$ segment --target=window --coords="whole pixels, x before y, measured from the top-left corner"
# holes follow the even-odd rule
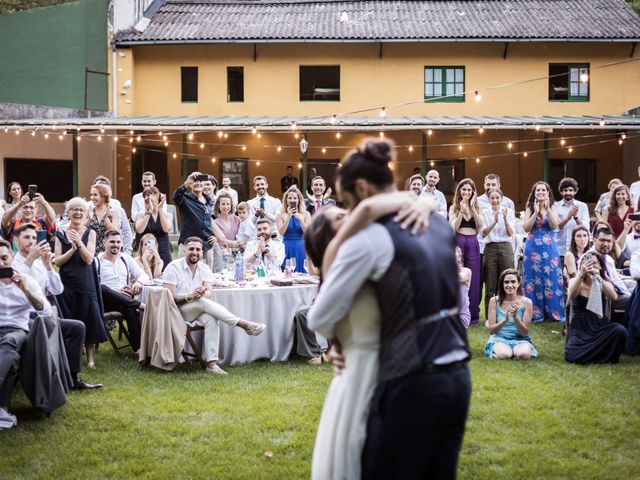
[[[300,101],[340,101],[340,66],[300,66]]]
[[[455,159],[457,160],[429,160],[427,169],[433,169],[439,172],[440,180],[436,188],[446,195],[453,195],[456,187],[459,181],[465,178],[465,160]]]
[[[181,67],[181,99],[183,103],[198,102],[198,67]]]
[[[549,64],[549,101],[566,101],[585,102],[589,101],[590,90],[589,86],[590,82],[590,71],[589,64]]]
[[[451,66],[449,67],[425,67],[425,101],[440,102],[465,102],[465,67],[459,66]]]
[[[576,196],[577,199],[583,202],[597,202],[600,193],[596,191],[596,159],[582,159],[578,158],[564,159],[550,159],[549,180],[549,184],[557,186],[562,179],[566,177],[574,178],[578,182],[579,190]]]
[[[244,102],[244,68],[241,66],[231,66],[227,68],[227,102]]]
[[[22,158],[5,158],[5,173],[4,178],[19,182],[23,187],[25,192],[28,185],[35,184],[38,188],[38,192],[42,194],[48,202],[62,203],[74,196],[73,185],[73,164],[72,160],[57,160]]]
[[[249,184],[248,159],[244,158],[225,158],[220,160],[222,165],[221,172],[220,181],[225,177],[229,178],[231,183],[231,187],[237,191],[240,199],[249,198]]]

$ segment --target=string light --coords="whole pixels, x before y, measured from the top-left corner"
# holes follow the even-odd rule
[[[251,131],[253,135],[256,135],[257,131],[257,130],[256,126],[253,126]]]
[[[510,151],[513,147],[513,144],[510,140],[507,145],[507,147]]]
[[[462,151],[463,149],[463,147],[460,143],[458,146],[458,151]]]
[[[295,133],[294,136],[295,139],[298,139],[299,138],[299,134],[297,133]]]
[[[482,100],[482,96],[479,91],[480,90],[476,90],[475,93],[475,100],[476,102],[480,102]]]
[[[100,143],[102,140],[102,136],[100,135],[98,135],[97,139]],[[48,135],[45,136],[48,138]]]
[[[218,137],[221,138],[223,137],[224,133],[221,129],[219,132],[218,130]]]
[[[430,162],[430,166],[433,167],[435,166],[435,162],[433,160]]]
[[[302,169],[303,165],[302,162],[299,162],[298,165],[298,169]]]
[[[256,164],[257,167],[259,167],[261,163],[260,161],[257,161]]]
[[[326,154],[327,150],[324,146],[322,149],[322,153],[325,154]]]
[[[247,148],[246,145],[242,145],[242,151],[246,151]]]
[[[385,118],[386,116],[386,107],[382,107],[379,114],[381,116],[379,117]]]
[[[561,146],[564,146],[566,144],[566,140],[563,138],[561,138],[560,143]]]
[[[205,147],[205,144],[203,143],[200,144],[200,148],[202,151]]]
[[[164,137],[163,132],[161,131],[159,131],[158,134],[160,137]]]
[[[130,135],[134,135],[134,131],[132,130],[129,131]]]
[[[166,142],[168,139],[167,135],[165,135],[161,138]]]
[[[339,139],[341,138],[341,134],[340,132],[336,132],[335,137],[337,138],[335,139]]]
[[[480,127],[478,131],[478,133],[482,135],[484,132],[484,127]]]
[[[216,162],[216,158],[214,157],[212,157],[211,162],[213,164],[217,163]]]
[[[134,139],[135,138],[131,137],[129,139],[129,143],[133,143]]]
[[[132,153],[134,153],[135,154],[137,150],[136,147],[133,147],[132,149]]]
[[[81,137],[79,133],[76,137],[76,141],[79,142],[80,142],[82,137]]]
[[[337,120],[335,113],[330,119],[330,123],[333,125],[335,125]]]
[[[413,145],[411,145],[408,147],[408,151],[411,152],[413,152],[414,148],[413,149]]]
[[[64,137],[62,134],[60,135],[58,136],[60,137],[58,137],[60,141],[62,141]]]
[[[31,136],[34,137],[35,137],[36,133],[34,129],[31,133]]]
[[[16,129],[15,132],[16,135],[19,135],[20,133],[20,129]]]
[[[164,141],[164,146],[167,147],[169,146],[169,142],[167,140],[165,143]]]
[[[585,69],[580,69],[580,81],[583,83],[587,83],[589,80],[589,76],[588,71],[585,67]]]
[[[225,132],[223,136],[224,136],[224,139],[227,139],[228,137],[228,133]]]
[[[427,132],[427,134],[429,137],[432,136],[433,132],[430,128]]]
[[[621,146],[624,142],[622,138],[618,139],[619,146],[620,144]]]
[[[569,146],[568,151],[570,154],[573,152],[573,148],[571,147],[570,148]]]
[[[173,153],[172,157],[174,158],[172,159],[176,159],[177,157],[177,153]]]
[[[8,133],[9,129],[8,127],[5,127],[4,130],[5,133]]]
[[[136,137],[137,142],[141,142],[142,137],[139,135]]]
[[[602,128],[603,125],[604,127],[606,123],[604,119],[602,118],[599,123],[599,124]]]
[[[480,159],[478,156],[476,159],[476,163],[479,164],[480,163]]]
[[[384,138],[385,136],[384,132],[380,131],[382,132],[379,132],[379,136],[380,138]]]
[[[297,125],[295,121],[292,121],[291,123],[291,127],[294,131],[295,129],[296,131]]]
[[[117,143],[118,141],[118,136],[114,136],[113,139],[114,143]]]
[[[194,134],[193,133],[189,133],[188,138],[189,141],[192,141],[194,137]]]
[[[624,140],[628,137],[627,136],[626,133],[622,133],[621,135],[621,139]]]
[[[258,139],[260,139],[262,135],[259,131],[256,136],[257,136]]]
[[[104,128],[100,128],[100,133],[103,134],[105,133],[105,129]]]
[[[44,138],[47,139],[49,138],[49,134],[47,133],[45,133]]]
[[[280,146],[277,147],[277,151],[279,154],[282,150],[282,147]]]
[[[524,158],[528,157],[528,153],[526,151],[524,152],[523,153],[523,157],[526,157]]]
[[[535,126],[535,130],[538,131],[540,131],[541,128],[539,124],[536,124]]]

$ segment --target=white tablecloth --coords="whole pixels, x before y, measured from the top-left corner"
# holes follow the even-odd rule
[[[266,324],[267,328],[258,337],[248,336],[241,328],[232,328],[220,321],[219,363],[226,365],[234,365],[262,359],[273,361],[284,361],[288,360],[294,341],[294,315],[297,310],[306,305],[310,305],[317,291],[317,285],[305,285],[286,287],[266,287],[256,288],[248,286],[244,288],[213,289],[213,300],[224,306],[242,319]],[[200,332],[194,332],[194,339],[201,342],[205,336]]]

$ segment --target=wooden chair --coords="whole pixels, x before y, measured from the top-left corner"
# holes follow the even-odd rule
[[[194,340],[192,336],[192,332],[204,331],[204,327],[195,325],[191,326],[187,325],[186,340],[191,347],[194,353],[187,352],[184,350],[182,351],[182,355],[186,363],[191,363],[191,359],[194,358],[198,361],[202,369],[206,369],[207,367],[206,363],[203,359],[201,350],[198,344]]]
[[[105,325],[105,330],[109,341],[114,351],[118,355],[120,355],[120,351],[128,347],[131,347],[131,342],[128,331],[124,323],[125,321],[124,317],[121,312],[115,311],[105,312],[103,317]],[[120,346],[116,343],[112,335],[110,330],[107,326],[107,322],[113,322],[115,321],[119,328],[120,332],[126,339],[128,343],[124,345]]]

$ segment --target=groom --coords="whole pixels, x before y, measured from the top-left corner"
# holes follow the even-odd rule
[[[427,232],[414,236],[390,218],[368,226],[342,244],[309,314],[309,326],[329,338],[333,338],[335,325],[348,314],[355,296],[366,282],[372,282],[375,288],[382,317],[378,384],[372,396],[367,424],[367,438],[362,455],[362,479],[455,478],[457,461],[463,437],[471,390],[470,377],[466,363],[470,357],[466,335],[458,319],[458,300],[459,290],[453,231],[444,218],[432,214]],[[345,160],[337,175],[337,192],[349,211],[367,197],[395,190],[393,176],[388,164],[391,159],[391,146],[388,142],[368,141]]]

